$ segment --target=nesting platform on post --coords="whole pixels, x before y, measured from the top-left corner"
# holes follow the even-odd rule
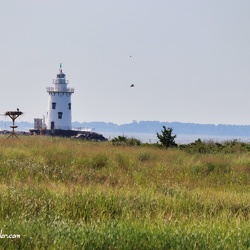
[[[9,127],[12,128],[12,132],[11,133],[6,139],[10,138],[8,137],[12,137],[14,136],[18,138],[18,139],[20,138],[16,135],[15,130],[15,128],[19,127],[15,125],[15,122],[16,118],[17,118],[24,113],[18,110],[16,111],[9,111],[5,112],[5,116],[9,116],[10,117],[12,121],[12,125]]]

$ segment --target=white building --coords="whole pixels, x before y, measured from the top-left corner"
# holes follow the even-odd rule
[[[68,80],[66,80],[66,76],[62,71],[62,65],[60,64],[59,74],[57,74],[57,78],[53,81],[54,87],[47,87],[46,89],[49,94],[48,109],[47,115],[46,118],[46,129],[50,130],[57,129],[66,130],[70,130],[72,129],[71,120],[71,96],[74,92],[74,88],[67,88]]]

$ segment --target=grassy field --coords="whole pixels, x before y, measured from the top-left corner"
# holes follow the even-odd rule
[[[115,146],[110,142],[88,142],[71,139],[34,136],[7,140],[0,138],[0,231],[0,249],[191,249],[250,249],[250,152],[246,146],[244,151],[236,144],[237,150],[220,150],[208,152],[183,149],[164,149],[152,145],[130,146]],[[6,238],[11,235],[19,238]]]

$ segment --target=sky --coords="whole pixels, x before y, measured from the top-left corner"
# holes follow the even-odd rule
[[[48,99],[47,87],[52,87],[61,62],[63,71],[69,81],[68,87],[76,89],[72,99],[72,121],[84,122],[101,121],[121,124],[136,121],[186,122],[190,123],[250,125],[250,0],[94,0],[10,0],[1,2],[0,15],[0,75],[1,79],[0,114],[19,108],[25,114],[17,120],[33,122],[33,118],[40,118],[47,113]],[[129,87],[134,84],[134,88]]]

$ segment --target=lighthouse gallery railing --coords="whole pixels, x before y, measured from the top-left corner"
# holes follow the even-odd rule
[[[52,87],[48,87],[46,88],[47,92],[63,92],[70,93],[74,93],[74,88],[58,88]]]

